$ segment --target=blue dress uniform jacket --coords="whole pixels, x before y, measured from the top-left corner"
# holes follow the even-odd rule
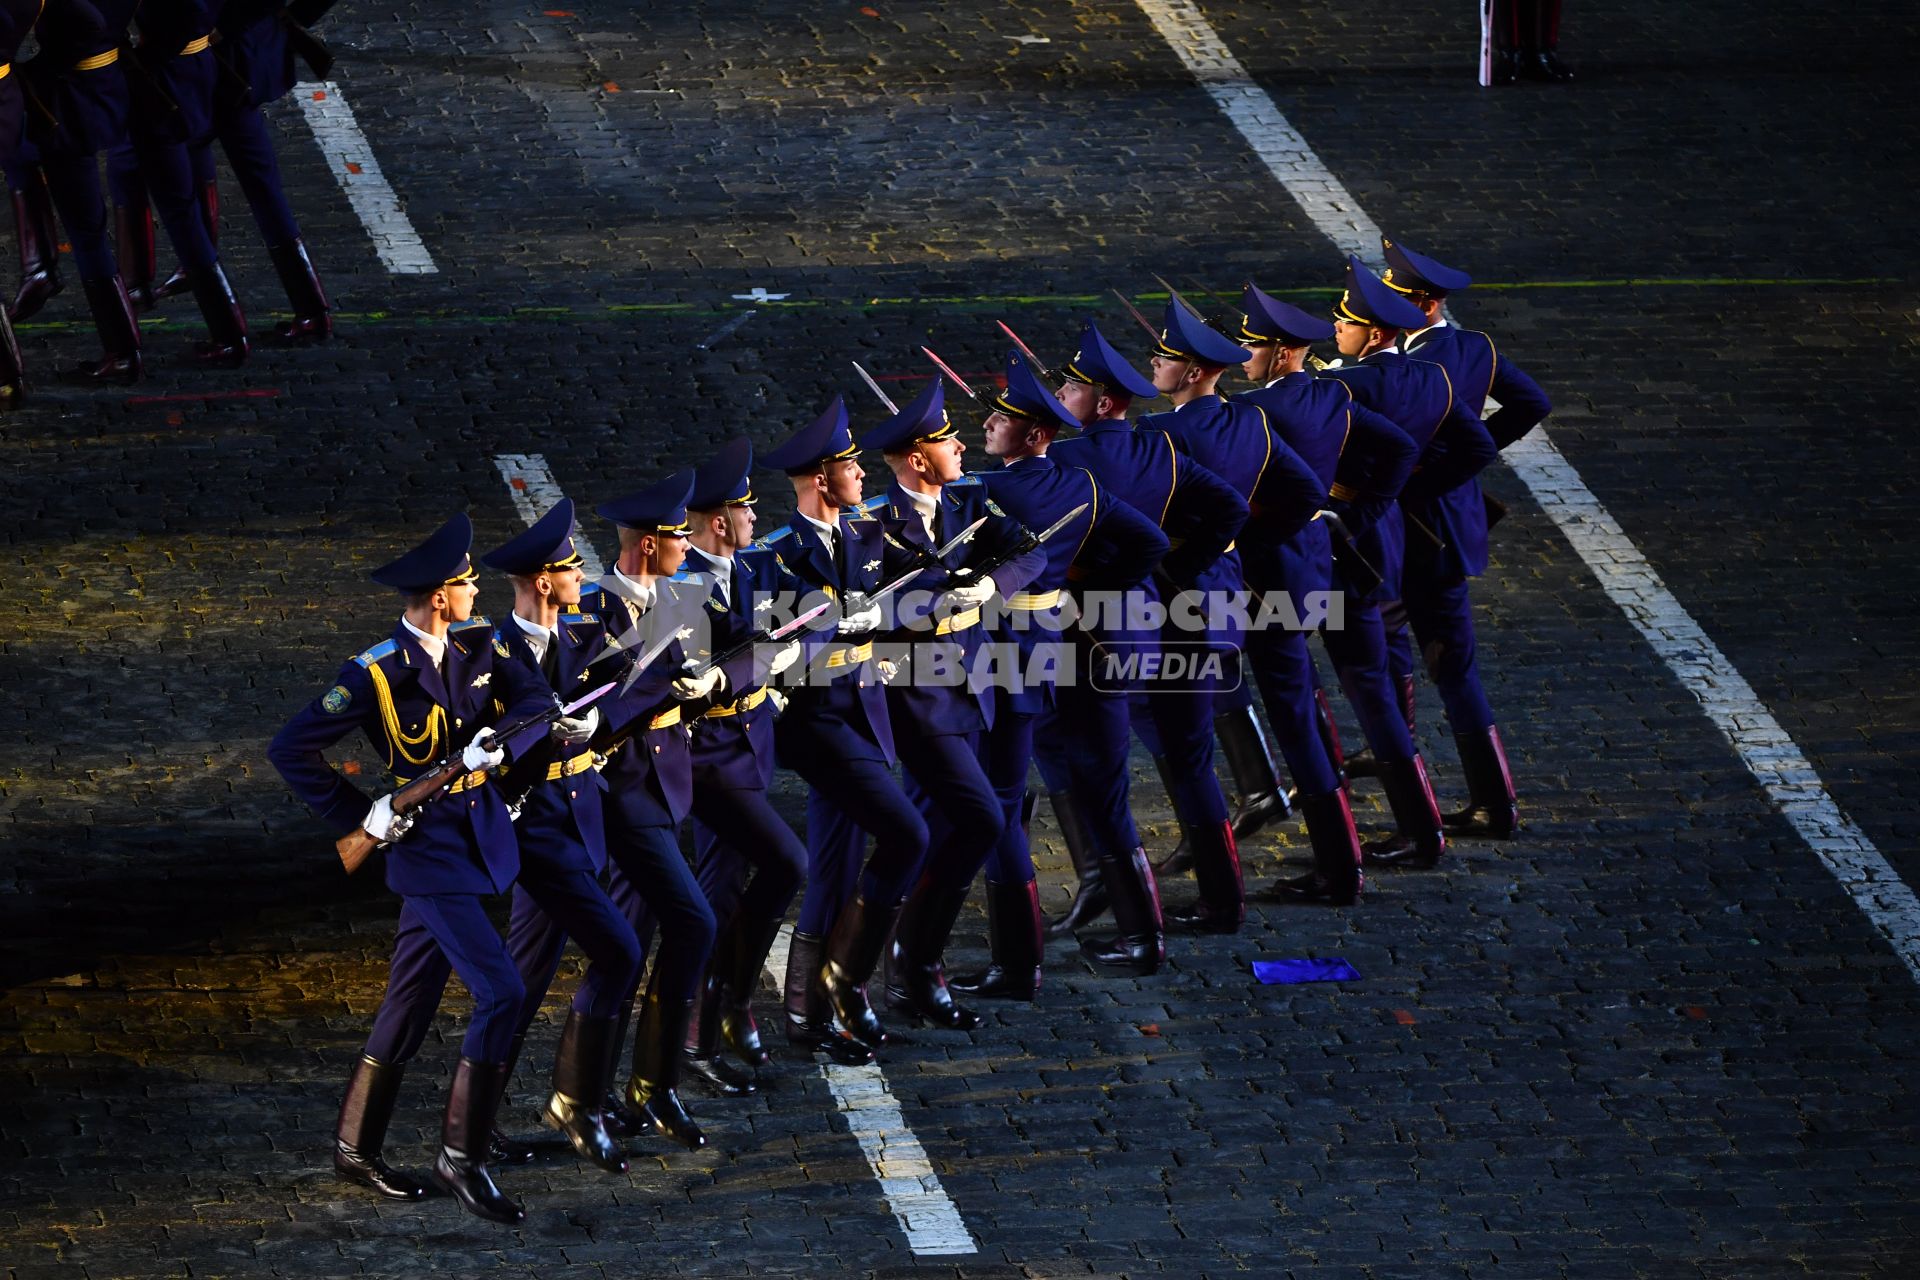
[[[129,124],[136,137],[157,143],[201,143],[212,137],[214,95],[221,70],[207,38],[214,26],[215,0],[178,0],[164,5],[144,4],[138,16],[141,40],[136,54],[143,72],[129,74],[131,106]]]
[[[980,731],[988,726],[991,703],[983,700],[971,677],[976,657],[988,636],[977,611],[956,618],[936,619],[931,612],[942,591],[968,580],[954,577],[953,570],[981,563],[1019,545],[1029,532],[994,502],[976,476],[943,485],[937,501],[937,541],[949,541],[977,519],[987,519],[970,543],[955,548],[939,565],[927,568],[896,595],[894,639],[912,641],[914,672],[888,688],[889,714],[896,728],[909,723],[920,735],[953,735]],[[889,557],[883,571],[889,581],[904,571],[913,558],[936,550],[915,504],[895,480],[884,496],[863,505],[866,512],[881,519]],[[1002,599],[1020,594],[1044,567],[1047,558],[1038,546],[1023,551],[990,573]],[[954,674],[954,683],[943,683],[934,671]]]
[[[847,753],[894,764],[896,756],[886,693],[874,662],[869,636],[850,641],[837,639],[838,623],[810,632],[804,642],[808,682],[793,689],[790,715],[799,714],[834,733]],[[824,592],[841,601],[851,593],[873,593],[881,585],[885,554],[884,531],[878,519],[855,512],[842,513],[837,524],[839,555],[831,558],[817,529],[797,514],[790,523],[769,535],[761,544],[773,551],[778,566],[797,592]]]
[[[518,790],[521,770],[539,770],[539,775],[528,788],[517,824],[527,847],[558,868],[601,872],[607,860],[602,802],[607,788],[590,747],[580,747],[563,758],[550,736],[539,749],[528,748],[509,770],[510,790]],[[604,625],[595,614],[562,614],[556,625],[555,673],[551,688],[563,702],[570,702],[596,687],[592,677],[599,675],[601,684],[614,675],[607,663],[590,672],[587,667],[607,651]],[[524,630],[509,616],[499,626],[498,645],[544,683],[548,682]]]
[[[656,658],[625,694],[602,699],[602,731],[607,762],[603,771],[612,804],[629,827],[677,827],[692,807],[692,768],[689,726],[681,705],[672,698],[669,688],[688,656],[677,639]],[[691,615],[695,601],[678,596],[690,588],[664,579],[655,583],[658,595],[652,608],[638,617],[626,599],[597,583],[583,589],[579,611],[597,617],[609,642],[624,643],[637,632],[642,637],[629,652],[628,662],[636,661],[659,637],[656,629],[669,619]],[[624,683],[626,669],[615,672]]]
[[[1151,519],[1106,491],[1086,469],[1057,463],[1044,456],[1023,458],[980,477],[990,496],[1013,518],[1038,535],[1084,502],[1088,508],[1041,546],[1046,563],[1021,592],[1006,599],[1011,613],[1028,617],[1010,619],[1010,637],[1019,648],[1024,671],[1036,671],[1058,661],[1059,637],[1071,619],[1061,595],[1069,585],[1088,590],[1122,590],[1136,586],[1152,574],[1168,553],[1168,538]],[[1015,710],[1034,715],[1054,703],[1054,686],[1045,680],[1034,685],[1018,680],[1007,704]]]
[[[385,758],[397,786],[404,786],[443,758],[461,751],[480,727],[537,714],[552,706],[553,696],[542,680],[494,649],[495,630],[485,618],[475,618],[449,631],[443,670],[438,670],[405,625],[397,626],[393,636],[343,664],[333,688],[295,715],[273,740],[267,754],[292,789],[337,836],[350,833],[364,821],[373,801],[326,762],[322,752],[358,729]],[[387,850],[386,884],[402,895],[481,894],[506,891],[518,873],[518,849],[507,808],[498,788],[488,781],[446,795],[423,808],[414,829]]]
[[[0,78],[0,156],[13,156],[20,146],[24,123],[24,98],[19,80],[12,74],[14,60],[31,31],[40,11],[40,0],[0,0],[0,64],[8,68],[9,74]]]
[[[766,694],[765,680],[750,654],[726,666],[726,690],[718,699],[686,706],[693,723],[692,748],[693,766],[701,786],[725,789],[761,789],[767,785],[775,769],[774,724],[778,708]],[[753,545],[734,552],[728,597],[723,601],[716,582],[705,603],[708,639],[690,655],[701,660],[742,640],[768,625],[776,598],[791,587],[770,550]],[[689,548],[685,570],[704,574],[707,557],[695,548]]]
[[[35,115],[35,142],[42,155],[65,154],[92,156],[116,144],[125,134],[128,124],[128,89],[119,61],[119,47],[140,0],[49,0],[38,26],[40,52],[23,70],[53,120]]]
[[[1459,407],[1479,421],[1490,393],[1502,406],[1484,425],[1497,450],[1525,435],[1551,411],[1551,403],[1535,381],[1511,362],[1501,360],[1490,337],[1485,333],[1439,324],[1406,340],[1404,352],[1416,359],[1438,364],[1447,371]],[[1442,580],[1481,575],[1489,565],[1485,503],[1477,479],[1470,479],[1450,491],[1420,502],[1413,511],[1439,533],[1447,546],[1437,551],[1413,542],[1408,551],[1420,558],[1422,571]]]
[[[224,68],[221,87],[222,99],[262,106],[288,95],[298,78],[292,49],[288,38],[283,0],[227,0],[219,6],[218,24],[220,35],[219,56]]]

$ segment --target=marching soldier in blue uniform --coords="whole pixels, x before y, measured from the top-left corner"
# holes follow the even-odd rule
[[[1399,601],[1407,534],[1401,509],[1466,482],[1496,454],[1485,428],[1456,402],[1443,368],[1407,358],[1392,349],[1402,330],[1423,323],[1421,312],[1350,256],[1344,293],[1334,309],[1335,338],[1342,356],[1355,362],[1323,374],[1344,384],[1356,402],[1381,414],[1401,429],[1420,451],[1413,471],[1398,491],[1401,505],[1384,501],[1393,482],[1378,473],[1385,462],[1361,459],[1339,471],[1344,493],[1356,494],[1354,499],[1337,498],[1333,506],[1355,525],[1355,549],[1382,577],[1374,590],[1360,591],[1346,574],[1345,627],[1323,631],[1323,639],[1372,751],[1399,834],[1366,847],[1368,862],[1429,868],[1444,853],[1445,840],[1431,782],[1389,677],[1382,609]],[[1305,878],[1281,888],[1296,897],[1325,897],[1324,887]],[[1412,536],[1434,541],[1439,535],[1416,519]]]
[[[839,620],[809,635],[805,681],[793,687],[790,705],[775,724],[778,759],[809,783],[806,838],[809,881],[793,934],[785,985],[786,1030],[790,1044],[848,1063],[868,1062],[887,1036],[863,988],[876,969],[929,840],[926,822],[889,772],[897,757],[886,693],[872,643],[882,624],[883,607],[864,598],[878,589],[886,553],[881,521],[858,513],[863,477],[843,400],[838,395],[821,415],[762,457],[761,465],[786,473],[795,491],[794,519],[764,540],[798,590],[827,595],[839,605]],[[844,835],[856,826],[871,834],[876,848],[862,866],[859,842]]]
[[[985,740],[988,773],[1008,821],[988,864],[989,904],[1005,899],[1008,909],[990,917],[991,964],[983,974],[950,982],[957,992],[1032,1000],[1040,981],[1043,933],[1028,837],[1022,818],[1037,718],[1058,705],[1078,729],[1069,758],[1070,781],[1118,928],[1117,937],[1082,940],[1081,951],[1092,963],[1146,976],[1164,963],[1164,923],[1156,885],[1128,807],[1125,716],[1103,724],[1092,718],[1101,703],[1086,696],[1092,671],[1080,670],[1077,638],[1064,635],[1079,613],[1069,589],[1124,594],[1150,577],[1167,553],[1168,541],[1154,521],[1111,494],[1083,468],[1056,463],[1048,453],[1059,431],[1079,425],[1017,352],[1009,353],[1005,388],[985,402],[991,411],[983,426],[986,452],[1003,465],[980,476],[990,497],[1011,517],[1038,534],[1073,516],[1042,545],[1047,563],[1025,590],[1010,596],[998,643],[988,649],[1001,667],[1017,660],[1019,668],[995,687],[994,719]]]
[[[645,675],[621,701],[619,723],[610,715],[597,742],[608,759],[602,772],[609,789],[604,810],[611,896],[644,944],[658,920],[661,941],[633,1041],[633,1065],[621,1106],[608,1119],[623,1132],[653,1131],[693,1151],[705,1145],[704,1134],[677,1097],[685,1041],[717,929],[714,914],[678,847],[678,829],[692,805],[692,759],[687,716],[724,687],[725,675],[717,668],[700,677],[681,674],[688,655],[677,637],[647,667]],[[610,638],[635,650],[635,659],[675,631],[700,625],[701,600],[693,587],[672,580],[684,561],[687,533],[685,503],[694,482],[690,472],[679,472],[633,495],[602,504],[596,511],[619,528],[620,555],[613,569],[581,594],[580,612],[598,617]],[[622,994],[623,1017],[629,1016],[634,990]]]
[[[590,742],[603,717],[597,705],[581,716],[557,722],[551,748],[529,753],[509,770],[504,785],[519,796],[520,869],[506,941],[527,992],[515,1025],[509,1072],[557,969],[569,936],[590,959],[561,1035],[543,1120],[566,1136],[581,1156],[609,1171],[622,1172],[628,1167],[601,1119],[623,1000],[638,982],[642,953],[633,929],[598,883],[607,861],[601,800],[606,789]],[[573,541],[574,506],[564,497],[525,532],[481,558],[484,564],[511,577],[515,607],[494,638],[496,656],[520,663],[565,702],[591,691],[596,673],[600,682],[626,676],[626,663],[593,663],[609,654],[605,628],[595,615],[562,612],[579,604],[583,564]],[[494,1153],[524,1160],[532,1155],[503,1140]]]
[[[729,669],[727,694],[704,708],[692,722],[694,870],[721,927],[687,1047],[687,1070],[724,1097],[755,1092],[756,1084],[717,1055],[721,1042],[751,1068],[770,1062],[750,1008],[759,975],[787,911],[806,875],[806,846],[770,803],[767,793],[775,768],[774,724],[779,704],[766,685],[801,656],[800,642],[791,641],[768,654],[752,655]],[[689,506],[690,543],[684,569],[711,582],[706,603],[711,652],[719,653],[765,628],[784,582],[772,551],[752,545],[755,524],[751,442],[741,436],[696,470]]]
[[[66,229],[88,308],[103,347],[101,358],[75,366],[71,375],[83,381],[135,382],[141,376],[140,333],[131,302],[116,267],[100,180],[99,155],[124,135],[128,127],[128,96],[119,49],[139,0],[48,0],[38,26],[39,54],[19,70],[45,112],[36,111],[30,121],[31,142],[8,158],[5,174],[12,189],[25,276],[15,311],[30,315],[59,284],[52,269],[58,242],[44,204],[50,198]],[[27,259],[37,252],[46,272],[29,271]]]
[[[1165,432],[1131,428],[1124,415],[1135,398],[1152,399],[1160,393],[1152,381],[1137,372],[1090,322],[1082,332],[1074,358],[1062,369],[1059,399],[1084,428],[1080,437],[1056,442],[1049,454],[1058,464],[1083,466],[1106,490],[1142,513],[1156,518],[1171,547],[1154,579],[1138,588],[1129,604],[1170,603],[1179,592],[1189,590],[1237,540],[1249,514],[1246,499],[1225,479],[1179,451]],[[1156,690],[1150,681],[1143,687],[1144,705],[1156,723],[1146,736],[1162,748],[1154,757],[1185,829],[1179,802],[1188,800],[1181,777],[1186,770],[1211,768],[1211,730],[1197,722],[1189,693]],[[1197,850],[1205,897],[1225,905],[1234,896],[1228,876],[1238,857],[1230,823],[1187,832],[1189,849]],[[1101,643],[1119,654],[1159,653],[1163,634],[1179,643],[1180,634],[1171,628],[1136,629],[1124,624],[1099,629]],[[1095,720],[1103,726],[1117,723],[1123,751],[1129,719],[1126,689],[1104,680],[1089,692],[1089,701],[1113,704]],[[1071,725],[1056,720],[1043,728],[1040,738],[1055,740],[1084,732],[1077,713]],[[1192,918],[1175,915],[1174,921],[1191,925]]]
[[[1517,818],[1517,802],[1506,755],[1478,671],[1469,582],[1486,571],[1489,508],[1476,477],[1408,509],[1440,535],[1443,547],[1422,539],[1409,543],[1403,597],[1407,619],[1441,695],[1469,788],[1469,804],[1444,819],[1453,834],[1510,838]],[[1444,315],[1445,297],[1472,284],[1469,275],[1390,241],[1382,241],[1389,268],[1383,279],[1422,311],[1426,327],[1402,333],[1402,353],[1443,366],[1459,403],[1468,414],[1479,420],[1489,396],[1501,405],[1484,423],[1496,447],[1503,449],[1529,432],[1551,412],[1551,403],[1536,381],[1512,361],[1501,358],[1488,334],[1451,325]],[[1390,663],[1396,678],[1412,684],[1413,656],[1405,626],[1389,631]]]
[[[1176,450],[1226,480],[1250,510],[1243,540],[1262,557],[1304,528],[1327,499],[1322,481],[1271,428],[1259,406],[1225,399],[1216,388],[1226,369],[1244,364],[1250,353],[1170,299],[1161,335],[1151,357],[1153,385],[1174,403],[1174,410],[1142,418],[1139,429],[1164,431]],[[1186,927],[1212,932],[1234,932],[1245,912],[1235,833],[1212,763],[1214,690],[1202,687],[1160,692],[1152,696],[1155,755],[1166,755],[1172,798],[1188,832],[1200,897],[1199,909],[1179,919]],[[1247,582],[1240,548],[1230,546],[1179,587],[1210,603],[1245,597]],[[1246,643],[1242,623],[1230,613],[1201,636],[1215,652],[1239,651]],[[1335,843],[1323,832],[1314,845],[1317,859]],[[1171,623],[1163,633],[1163,646],[1180,636]],[[1326,830],[1331,814],[1323,806],[1315,811]]]
[[[1239,341],[1252,353],[1242,370],[1259,388],[1234,396],[1234,402],[1257,405],[1276,434],[1306,462],[1329,495],[1338,490],[1341,457],[1385,453],[1386,457],[1366,463],[1370,473],[1410,471],[1417,453],[1411,441],[1389,420],[1359,404],[1340,380],[1315,378],[1304,369],[1311,345],[1334,337],[1334,325],[1271,296],[1249,283],[1243,292]],[[1357,871],[1361,856],[1329,709],[1316,677],[1304,630],[1268,628],[1249,638],[1247,658],[1299,794],[1298,802],[1314,851],[1318,883],[1338,886],[1328,896],[1342,903],[1359,890]],[[1335,590],[1331,535],[1326,520],[1314,519],[1284,541],[1251,540],[1245,558],[1248,584],[1261,599],[1284,593],[1297,616],[1305,616],[1312,595]]]
[[[296,48],[323,77],[332,57],[307,29],[331,8],[334,0],[226,0],[219,7],[217,52],[222,70],[213,127],[262,237],[292,309],[293,319],[275,327],[280,338],[295,343],[321,342],[332,335],[330,305],[284,191],[274,146],[261,109],[289,94],[296,81]]]
[[[30,33],[39,12],[40,0],[0,0],[0,69],[0,135],[0,159],[17,153],[23,134],[25,101],[18,78],[11,73],[19,49]],[[0,313],[0,410],[14,408],[24,401],[28,389],[20,353],[11,322],[4,313]]]
[[[973,879],[1000,840],[1008,820],[980,759],[980,741],[988,725],[987,703],[971,676],[986,632],[981,611],[996,599],[1019,595],[1044,564],[1044,555],[1023,528],[1000,509],[977,479],[962,476],[963,442],[945,407],[944,381],[935,377],[914,401],[860,440],[861,448],[881,451],[894,475],[885,495],[863,505],[867,515],[880,518],[886,549],[884,576],[891,581],[927,559],[977,521],[985,521],[970,540],[929,565],[895,597],[895,640],[905,642],[900,672],[887,687],[889,718],[910,794],[930,828],[929,849],[922,872],[902,911],[890,960],[887,990],[890,1007],[938,1026],[970,1030],[980,1017],[953,1001],[941,958]],[[1033,899],[1028,885],[989,882],[989,918],[1028,919]],[[979,573],[972,570],[991,559],[1006,561]]]
[[[473,996],[474,1008],[450,1089],[434,1176],[470,1213],[511,1223],[525,1217],[519,1206],[496,1187],[487,1169],[488,1149],[525,988],[505,946],[485,913],[483,897],[507,891],[520,871],[519,849],[495,775],[517,744],[494,741],[491,725],[548,711],[554,694],[532,671],[497,654],[492,624],[472,614],[477,580],[469,558],[472,524],[459,514],[408,553],[373,572],[373,580],[401,592],[406,610],[390,638],[343,664],[332,688],[293,717],[271,742],[268,756],[293,791],[338,836],[360,829],[387,845],[386,885],[403,898],[388,990],[343,1101],[336,1137],[337,1174],[395,1200],[417,1200],[425,1194],[420,1183],[386,1165],[380,1152],[405,1069],[427,1036],[449,973],[456,971]],[[397,789],[456,753],[467,770],[438,801],[420,808],[410,830],[396,819],[391,793],[372,800],[327,763],[323,750],[360,731],[393,771]]]

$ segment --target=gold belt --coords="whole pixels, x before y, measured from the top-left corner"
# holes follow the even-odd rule
[[[849,645],[837,648],[829,652],[825,665],[829,668],[836,668],[863,663],[871,658],[873,653],[873,642],[869,641],[858,645]]]
[[[556,781],[588,770],[596,766],[596,757],[594,752],[586,751],[564,761],[559,761],[549,765],[546,776],[548,781]]]
[[[1350,486],[1336,482],[1329,487],[1329,497],[1334,500],[1350,501],[1358,497],[1358,491]]]
[[[195,55],[208,49],[211,43],[210,36],[203,35],[189,42],[180,49],[178,56],[184,57]]]
[[[6,78],[11,72],[11,63],[0,64],[0,79]]]
[[[1041,593],[1019,592],[1008,598],[1007,603],[1010,608],[1031,611],[1055,608],[1060,602],[1061,593],[1059,588]]]
[[[115,64],[120,56],[120,51],[117,47],[81,60],[72,66],[74,71],[89,71],[103,68]]]
[[[762,704],[768,696],[768,690],[763,685],[733,703],[712,707],[706,711],[702,718],[716,718],[729,717],[752,710]]]
[[[482,770],[464,775],[453,783],[449,789],[452,794],[475,789],[487,782],[489,778],[489,772]]]
[[[944,635],[972,627],[980,621],[982,610],[978,607],[974,607],[938,621],[934,630],[934,635]]]
[[[648,729],[659,729],[671,727],[681,723],[681,713],[682,709],[678,704],[666,711],[659,713],[650,720]]]

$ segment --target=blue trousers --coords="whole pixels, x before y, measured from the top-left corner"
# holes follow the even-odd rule
[[[980,733],[928,735],[921,731],[899,743],[899,752],[906,775],[906,791],[929,828],[929,849],[924,863],[926,872],[939,887],[958,889],[968,886],[1001,841],[1008,818],[980,757]]]
[[[450,973],[457,973],[473,996],[474,1010],[462,1042],[462,1056],[483,1063],[504,1063],[518,1028],[516,1021],[525,998],[525,988],[508,950],[488,918],[480,895],[405,896],[398,923],[388,986],[365,1048],[366,1055],[385,1063],[405,1063],[415,1056],[429,1031]]]
[[[248,203],[263,240],[270,249],[285,246],[300,238],[299,225],[283,189],[279,167],[269,128],[258,107],[250,106],[225,110],[216,121],[216,133],[236,180]]]
[[[1403,586],[1404,623],[1388,629],[1389,667],[1395,677],[1411,677],[1414,672],[1413,640],[1417,640],[1429,674],[1441,696],[1450,729],[1457,734],[1482,730],[1496,723],[1477,668],[1477,648],[1472,612],[1470,580],[1464,577],[1438,581],[1410,576]]]
[[[702,789],[697,774],[694,798],[696,880],[718,920],[771,919],[783,916],[806,877],[807,855],[806,846],[774,809],[763,789]]]
[[[651,987],[665,1002],[695,998],[718,931],[715,915],[679,848],[674,828],[663,826],[629,826],[609,807],[606,834],[610,864],[608,895],[633,930],[642,955],[648,947],[657,921],[661,935],[660,948],[653,966]],[[622,1009],[638,990],[639,971],[621,997]]]
[[[1302,796],[1323,795],[1335,789],[1340,782],[1319,730],[1315,692],[1318,686],[1306,633],[1277,627],[1249,632],[1242,671],[1249,669],[1291,777]],[[1244,687],[1238,696],[1248,696]]]
[[[993,724],[983,737],[985,771],[1001,809],[1004,826],[986,861],[986,879],[998,884],[1025,884],[1035,878],[1027,831],[1021,821],[1033,751],[1036,714],[1015,709],[1003,699]]]
[[[184,143],[138,139],[131,145],[123,144],[109,152],[109,179],[116,205],[135,209],[149,199],[183,268],[202,271],[218,262],[217,252],[198,200],[199,188],[212,177],[210,154],[204,151],[206,180],[196,164],[195,149]]]
[[[1411,759],[1418,752],[1405,721],[1388,667],[1387,641],[1380,606],[1358,602],[1350,594],[1346,603],[1344,629],[1322,631],[1322,640],[1365,737],[1377,760],[1398,761]]]
[[[105,279],[117,273],[101,185],[99,156],[62,154],[42,155],[31,144],[23,144],[19,153],[4,165],[7,184],[13,191],[23,191],[43,177],[70,247],[76,269],[83,279]]]
[[[633,928],[589,870],[557,868],[528,853],[523,842],[521,871],[514,890],[506,942],[526,990],[515,1029],[520,1034],[530,1026],[555,976],[568,938],[572,938],[589,960],[589,968],[573,998],[571,1008],[585,1016],[608,1019],[621,1013],[623,999],[637,988],[643,956]]]
[[[1184,678],[1175,688],[1145,687],[1135,694],[1133,718],[1135,731],[1152,754],[1164,760],[1174,810],[1188,826],[1212,828],[1225,822],[1230,814],[1213,766],[1215,700],[1218,682],[1209,676]]]
[[[877,907],[890,907],[903,899],[923,863],[928,846],[928,826],[873,747],[841,724],[783,717],[779,726],[779,758],[810,784],[807,812],[808,881],[795,930],[823,937],[856,893]],[[860,828],[874,835],[875,849],[862,866]]]

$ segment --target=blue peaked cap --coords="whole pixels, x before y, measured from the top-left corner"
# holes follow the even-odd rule
[[[793,474],[803,473],[824,462],[850,458],[857,454],[848,426],[849,420],[843,397],[837,395],[821,416],[760,457],[761,465]]]
[[[1361,324],[1402,329],[1422,329],[1428,325],[1425,313],[1373,274],[1354,256],[1349,256],[1346,274],[1346,288],[1333,310],[1335,319]]]
[[[1160,394],[1152,382],[1136,370],[1105,338],[1089,319],[1084,325],[1075,354],[1061,372],[1071,380],[1146,399],[1153,399]]]
[[[687,532],[686,510],[688,497],[693,489],[693,471],[682,470],[638,492],[603,504],[596,508],[598,514],[620,526],[650,533],[683,534]]]
[[[1401,293],[1421,292],[1437,298],[1466,289],[1472,282],[1472,276],[1382,237],[1383,253],[1388,266],[1382,281]]]
[[[1243,312],[1239,337],[1242,342],[1262,344],[1274,343],[1285,346],[1297,346],[1330,340],[1334,335],[1334,328],[1329,321],[1267,294],[1249,281],[1244,287],[1241,304]]]
[[[1168,301],[1160,337],[1155,347],[1155,353],[1172,359],[1197,361],[1207,365],[1226,366],[1240,364],[1251,358],[1251,353],[1217,331],[1173,300]]]
[[[521,534],[481,557],[482,562],[495,570],[512,575],[533,576],[547,569],[561,569],[581,566],[582,562],[572,535],[576,508],[570,498],[562,497],[557,503]]]
[[[1020,352],[1014,349],[1008,353],[1006,371],[1006,387],[989,397],[987,403],[992,410],[1031,420],[1048,427],[1078,429],[1080,423],[1067,412],[1054,393],[1043,384]]]
[[[915,443],[948,439],[959,434],[945,408],[944,380],[937,376],[907,405],[860,439],[861,449],[875,449],[885,452],[905,452]]]
[[[693,487],[685,503],[690,510],[711,511],[727,506],[751,506],[757,502],[752,490],[750,476],[753,463],[753,448],[749,438],[742,436],[728,441],[713,457],[695,469]]]
[[[454,582],[471,581],[476,577],[469,555],[474,530],[469,518],[464,512],[456,515],[408,552],[371,572],[371,580],[406,594],[428,591]]]

